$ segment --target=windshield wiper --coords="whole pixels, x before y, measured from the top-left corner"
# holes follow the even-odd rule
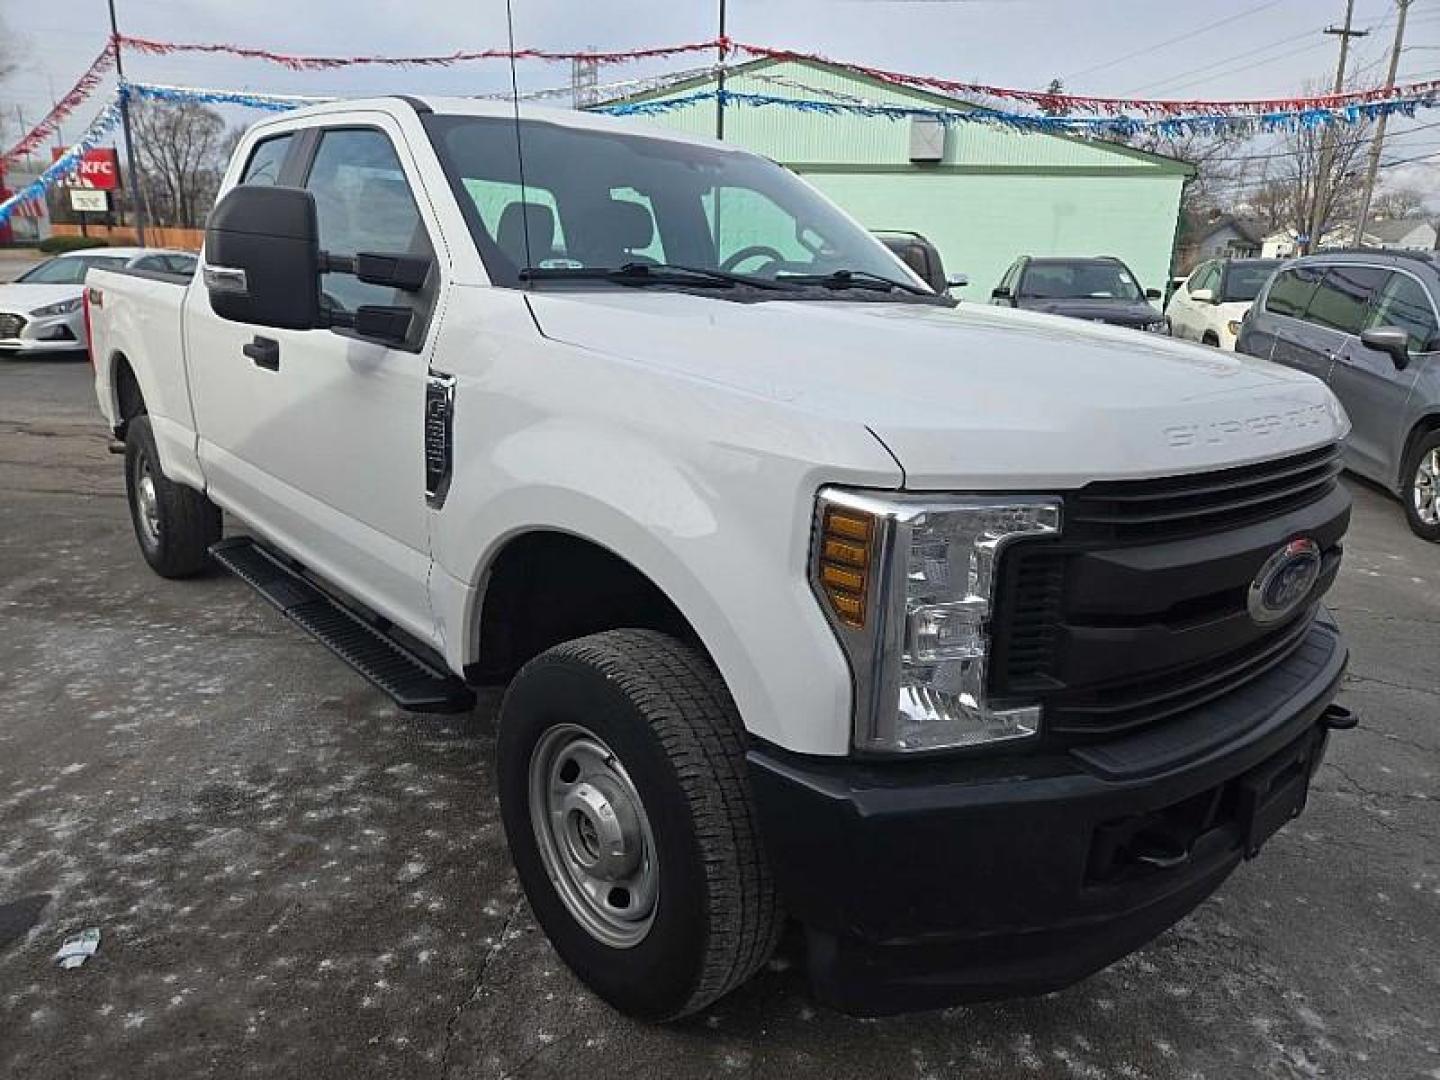
[[[928,297],[937,295],[928,289],[905,282],[897,281],[873,272],[862,270],[840,269],[827,274],[787,274],[776,279],[785,282],[806,285],[819,285],[834,289],[846,289],[850,288],[883,291],[900,290],[909,293]]]
[[[745,286],[762,289],[786,289],[785,285],[764,279],[715,269],[668,263],[650,263],[628,262],[619,267],[526,267],[520,273],[521,280],[607,280],[634,285],[671,285],[679,283],[703,286],[724,287]]]

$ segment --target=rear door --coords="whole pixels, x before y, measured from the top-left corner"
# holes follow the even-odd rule
[[[1219,275],[1219,264],[1211,260],[1198,267],[1175,294],[1167,312],[1174,336],[1194,341],[1201,340],[1205,324],[1204,309],[1210,306],[1193,299],[1191,294],[1196,290],[1217,287]]]
[[[242,182],[275,182],[308,188],[317,200],[320,248],[330,255],[349,256],[364,251],[430,256],[434,268],[423,292],[408,293],[363,283],[351,274],[328,272],[322,278],[323,304],[353,312],[360,304],[408,306],[413,310],[409,340],[402,347],[365,340],[346,330],[279,330],[224,321],[211,313],[205,289],[193,289],[187,324],[202,461],[216,497],[302,561],[425,640],[433,634],[426,586],[429,558],[424,462],[424,415],[429,354],[435,336],[432,310],[445,281],[445,261],[434,259],[438,231],[402,133],[393,119],[380,113],[347,115],[345,126],[305,126],[284,146],[257,145]],[[253,362],[241,350],[258,339],[275,343],[271,356]]]
[[[1391,355],[1366,347],[1357,336],[1350,340],[1332,376],[1331,385],[1349,414],[1354,428],[1347,442],[1347,463],[1358,472],[1388,486],[1393,484],[1401,466],[1397,458],[1405,437],[1406,403],[1423,365],[1414,360],[1436,336],[1436,314],[1423,284],[1405,272],[1377,269],[1363,328],[1396,326],[1409,333],[1412,361],[1403,369],[1397,368]]]
[[[1270,345],[1269,360],[1312,374],[1322,380],[1328,380],[1336,355],[1344,340],[1343,334],[1308,320],[1307,311],[1324,275],[1323,266],[1302,265],[1282,271],[1267,294],[1264,320],[1256,326],[1247,351],[1255,355],[1268,355],[1261,351],[1268,336]]]

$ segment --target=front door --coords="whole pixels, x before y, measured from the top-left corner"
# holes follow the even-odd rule
[[[1390,487],[1395,483],[1401,463],[1395,460],[1405,436],[1406,403],[1421,368],[1415,359],[1435,337],[1435,317],[1425,290],[1414,278],[1400,272],[1377,270],[1376,289],[1365,327],[1400,327],[1409,333],[1412,362],[1401,370],[1390,355],[1367,347],[1356,336],[1344,350],[1330,382],[1352,420],[1352,431],[1347,441],[1347,462],[1358,472]]]
[[[430,311],[445,276],[441,259],[421,293],[407,293],[362,283],[351,274],[327,273],[322,278],[323,304],[352,312],[360,304],[409,306],[413,312],[410,338],[404,347],[394,347],[333,330],[280,331],[223,321],[211,313],[204,289],[192,290],[186,325],[202,465],[214,498],[303,562],[426,641],[434,635],[426,587],[430,561],[424,479],[424,417],[427,358],[434,336]],[[321,250],[332,256],[381,251],[433,257],[435,228],[419,210],[428,200],[415,198],[416,172],[398,125],[381,113],[345,127],[311,127],[289,136],[282,165],[262,166],[256,174],[308,188],[316,198]],[[263,364],[241,352],[259,337],[275,344]],[[268,147],[258,144],[244,178]]]

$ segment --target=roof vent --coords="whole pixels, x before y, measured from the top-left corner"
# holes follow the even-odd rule
[[[938,117],[915,116],[911,118],[909,148],[909,160],[913,162],[938,162],[943,160],[945,148],[946,126]]]

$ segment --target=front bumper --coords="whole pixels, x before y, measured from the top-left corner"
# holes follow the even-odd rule
[[[14,354],[27,354],[73,352],[87,349],[88,343],[85,331],[83,309],[69,314],[42,318],[21,312],[5,313],[25,321],[18,335],[0,337],[0,352]]]
[[[770,858],[786,908],[806,926],[811,978],[818,998],[848,1013],[876,1015],[1050,991],[1071,984],[1138,948],[1192,910],[1276,829],[1303,808],[1310,778],[1325,753],[1331,708],[1347,659],[1347,647],[1324,614],[1286,661],[1219,700],[1129,737],[1044,756],[979,757],[926,762],[819,761],[764,747],[749,753],[751,779]]]

